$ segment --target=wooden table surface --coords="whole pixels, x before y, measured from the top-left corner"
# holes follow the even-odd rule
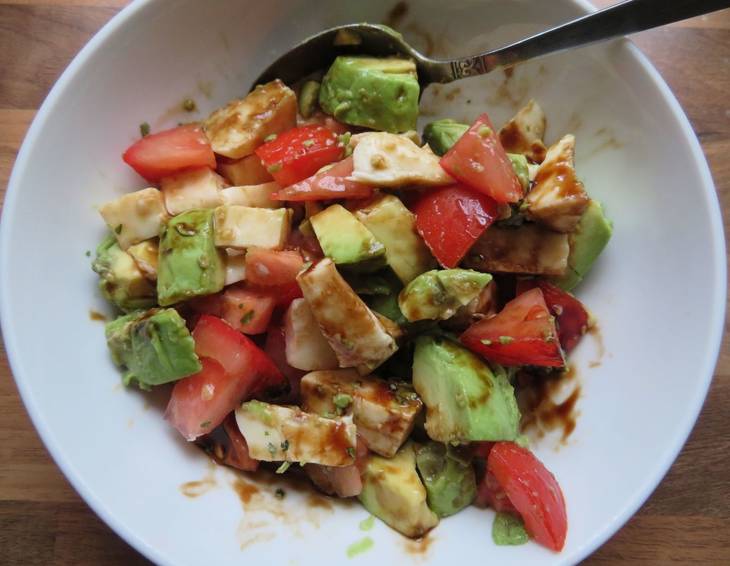
[[[595,563],[664,564],[670,562],[730,565],[730,350],[726,333],[714,380],[702,414],[686,446],[660,486],[634,518],[586,562]],[[11,376],[4,350],[0,350],[0,564],[80,564],[113,565],[147,562],[100,521],[75,492],[47,454],[23,407]],[[125,4],[126,0],[0,0],[0,197],[2,201],[15,156],[33,116],[57,77],[87,40]],[[677,95],[699,137],[711,167],[727,222],[730,199],[730,9],[638,35],[633,39],[652,60]],[[612,4],[611,0],[596,1],[599,5]]]

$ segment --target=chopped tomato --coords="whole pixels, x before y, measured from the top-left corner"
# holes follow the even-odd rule
[[[272,290],[276,300],[276,307],[288,308],[292,301],[303,296],[303,294],[298,282],[295,281],[287,284],[277,286]]]
[[[441,165],[451,176],[469,186],[489,196],[500,203],[513,203],[519,201],[523,196],[522,186],[512,167],[511,163],[487,114],[482,114],[469,129],[440,160]]]
[[[204,167],[215,168],[216,162],[214,153],[202,129],[196,125],[186,125],[143,137],[128,148],[123,155],[123,160],[148,181],[152,182],[185,169]]]
[[[195,374],[182,379],[176,382],[165,413],[165,418],[190,442],[198,437],[211,431],[220,424],[231,409],[232,396],[236,394],[237,382],[228,375],[222,365],[215,360],[209,358],[201,357],[202,369]]]
[[[322,126],[302,126],[280,134],[273,140],[258,147],[255,152],[268,171],[281,186],[285,187],[303,180],[313,175],[324,166],[341,159],[344,153],[344,148],[339,144],[337,134]]]
[[[497,217],[497,204],[494,200],[463,185],[458,184],[433,190],[426,193],[414,204],[413,209],[416,215],[416,228],[435,257],[444,267],[451,268],[456,266],[476,241]]]
[[[324,254],[319,242],[314,234],[305,234],[298,228],[291,231],[288,242],[289,246],[295,247],[300,250],[307,261],[315,261],[323,258]]]
[[[271,197],[275,200],[290,201],[312,201],[345,198],[369,198],[373,192],[373,187],[353,180],[349,178],[353,172],[353,162],[352,157],[348,157],[330,168],[292,185],[280,190]]]
[[[570,352],[578,343],[587,330],[589,323],[589,314],[584,305],[570,293],[546,281],[538,279],[519,279],[517,285],[517,295],[523,293],[530,289],[538,287],[542,290],[545,301],[549,309],[555,316],[560,344],[566,353]]]
[[[490,472],[486,471],[483,477],[477,487],[477,494],[473,504],[480,508],[490,507],[499,512],[509,512],[519,514],[496,479]]]
[[[222,463],[225,465],[231,466],[241,470],[254,472],[258,469],[259,461],[252,458],[249,454],[248,447],[245,439],[241,433],[236,421],[234,413],[230,413],[223,421],[223,429],[229,440],[229,445]]]
[[[252,248],[247,251],[245,262],[246,281],[256,285],[265,286],[286,285],[296,282],[296,276],[304,265],[304,261],[299,251],[287,250],[280,251],[260,248]]]
[[[460,341],[475,352],[496,363],[509,366],[514,365],[531,365],[553,367],[564,367],[564,360],[553,318],[550,314],[540,289],[533,289],[508,302],[498,315],[476,322],[461,335]]]
[[[237,384],[236,395],[232,395],[230,412],[243,400],[247,399],[260,390],[270,387],[277,387],[286,383],[284,377],[270,358],[247,337],[234,329],[220,318],[202,314],[192,334],[195,341],[195,350],[199,356],[212,358],[220,363],[228,374]]]
[[[299,402],[299,388],[301,379],[307,372],[294,368],[288,364],[285,351],[286,345],[286,340],[283,326],[271,327],[267,335],[264,350],[289,383],[290,391],[288,398],[291,402]]]
[[[222,318],[233,328],[243,333],[253,335],[265,332],[271,319],[276,302],[274,294],[268,290],[237,286],[231,286],[223,293]]]
[[[555,551],[561,551],[564,545],[567,532],[567,511],[562,491],[556,479],[530,451],[510,442],[499,442],[491,449],[487,465],[487,475],[492,474],[524,521],[527,532],[537,542]]]

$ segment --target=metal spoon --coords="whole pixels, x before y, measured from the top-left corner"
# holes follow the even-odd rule
[[[640,31],[729,7],[730,0],[627,0],[617,4],[492,51],[469,57],[446,60],[436,60],[425,56],[409,45],[399,33],[386,26],[374,24],[350,24],[328,29],[305,40],[280,57],[257,78],[253,86],[279,78],[289,85],[316,71],[327,68],[338,54],[365,54],[373,56],[402,56],[415,60],[421,90],[431,83],[447,83],[467,77],[489,73],[494,69],[511,65],[547,54],[585,45]]]

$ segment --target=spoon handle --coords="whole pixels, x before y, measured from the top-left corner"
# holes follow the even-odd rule
[[[721,9],[730,7],[730,0],[628,0],[550,29],[517,42],[480,55],[444,62],[444,65],[450,65],[450,72],[443,72],[441,82],[449,82],[466,77],[488,73],[495,68],[517,63],[540,56],[648,29]]]

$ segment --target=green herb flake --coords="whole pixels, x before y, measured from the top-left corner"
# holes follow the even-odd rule
[[[492,537],[495,544],[500,546],[525,544],[530,539],[525,529],[524,524],[521,518],[513,514],[500,512],[496,514],[493,524],[492,531]]]
[[[372,514],[370,516],[360,522],[359,525],[360,530],[365,531],[370,531],[374,526],[375,522],[375,518]]]
[[[278,474],[282,474],[286,472],[292,464],[292,463],[288,461],[284,461],[276,470],[277,475]]]
[[[509,336],[500,336],[498,340],[501,345],[507,345],[513,342],[514,342],[514,338]]]
[[[271,174],[279,172],[282,168],[282,164],[280,163],[276,163],[267,167],[267,171]]]
[[[277,134],[271,134],[267,136],[262,140],[266,143],[270,142],[276,139],[277,138]]]
[[[480,126],[477,132],[478,133],[480,137],[485,138],[490,136],[493,134],[493,130],[489,127],[485,125],[481,125],[483,126]]]
[[[212,423],[210,420],[203,421],[205,422],[200,423],[200,428],[202,429],[206,429],[210,427]]]
[[[242,325],[246,325],[251,322],[255,314],[255,311],[251,309],[252,310],[248,310],[241,318],[240,321]],[[239,309],[241,306],[243,305],[239,305]]]
[[[187,98],[183,100],[182,106],[184,111],[189,112],[195,112],[197,109],[197,105],[195,101],[191,98]]]
[[[277,449],[275,445],[271,442],[270,441],[267,445],[267,448],[271,455],[274,456],[276,455],[277,451]]]
[[[354,543],[347,547],[346,553],[348,558],[353,558],[358,555],[368,551],[374,546],[374,542],[372,538],[368,536]]]
[[[117,234],[121,234],[121,233],[123,229],[123,225],[121,224],[120,224],[115,227],[114,232]]]
[[[333,396],[332,400],[335,406],[339,409],[345,409],[353,403],[353,399],[350,395],[346,394],[339,393]]]
[[[281,488],[277,488],[274,494],[277,499],[284,499],[285,495],[286,497],[286,492]]]
[[[281,450],[285,452],[289,449],[289,441],[285,439],[281,444]]]
[[[346,450],[347,454],[352,458],[355,458],[356,454],[355,449],[354,447],[348,447]]]
[[[139,129],[141,137],[145,137],[150,134],[150,126],[148,122],[144,122],[139,125]]]
[[[87,249],[85,253],[86,257],[90,257],[91,256],[91,252],[92,251],[88,250]]]
[[[311,139],[308,139],[302,142],[302,146],[306,147],[310,147],[314,145],[315,144],[315,140]]]

